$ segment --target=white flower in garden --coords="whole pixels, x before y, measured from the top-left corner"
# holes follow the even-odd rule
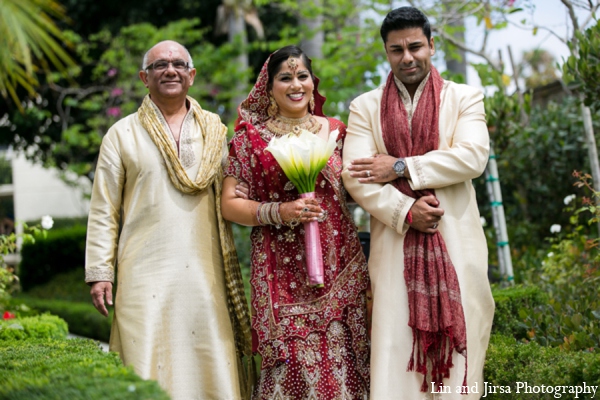
[[[554,256],[554,253],[552,252],[550,252],[547,254],[547,258],[550,258]]]
[[[553,224],[550,228],[550,232],[553,233],[560,233],[561,231],[561,225],[557,224]]]
[[[563,201],[565,205],[567,205],[576,198],[576,196],[575,194],[571,194],[571,195],[566,196]]]
[[[331,132],[327,143],[317,136],[306,130],[302,130],[298,136],[292,133],[279,138],[273,138],[270,142],[266,150],[272,153],[288,178],[296,187],[300,193],[305,193],[314,192],[317,177],[333,153],[336,146],[338,131]]]
[[[42,228],[48,230],[52,228],[54,223],[52,216],[46,215],[41,218],[41,224]]]
[[[482,226],[485,227],[487,224],[487,222],[485,218],[486,217],[480,216],[480,221]]]

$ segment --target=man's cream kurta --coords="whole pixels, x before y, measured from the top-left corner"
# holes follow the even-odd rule
[[[478,385],[478,392],[466,396],[456,392],[456,387],[463,383],[465,359],[454,351],[452,375],[443,384],[450,386],[452,393],[435,395],[420,392],[423,376],[416,372],[407,372],[412,346],[413,336],[408,324],[408,297],[403,273],[404,255],[403,240],[408,227],[404,222],[414,200],[398,191],[390,184],[362,184],[350,176],[346,166],[354,159],[369,157],[377,153],[387,154],[382,135],[380,120],[380,109],[383,87],[364,94],[352,102],[344,153],[344,185],[355,201],[371,214],[371,231],[369,269],[372,283],[373,299],[371,366],[371,400],[477,399],[484,393],[482,372],[494,313],[494,304],[487,276],[487,247],[471,180],[481,175],[488,161],[489,140],[481,91],[473,88],[445,81],[441,94],[439,149],[422,156],[407,158],[406,162],[412,178],[412,189],[433,189],[445,213],[439,224],[439,228],[458,276],[467,328],[468,368],[468,386]]]
[[[222,399],[229,400],[240,398],[234,339],[227,307],[223,265],[213,189],[208,189],[197,195],[186,195],[175,189],[169,178],[163,159],[153,141],[140,124],[137,113],[118,121],[104,137],[95,175],[88,227],[86,257],[86,281],[113,281],[115,266],[118,274],[115,311],[110,340],[110,350],[118,352],[126,365],[131,365],[142,378],[157,380],[173,399],[188,400]],[[183,124],[180,141],[180,160],[190,179],[196,177],[200,165],[203,143],[201,132],[190,111]],[[226,157],[225,142],[222,149]],[[119,233],[120,220],[123,227]]]

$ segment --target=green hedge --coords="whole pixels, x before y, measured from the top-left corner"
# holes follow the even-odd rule
[[[562,351],[558,348],[548,347],[543,347],[533,342],[527,344],[518,342],[512,337],[500,335],[492,335],[486,358],[484,373],[484,380],[489,384],[504,388],[505,393],[500,393],[499,387],[496,394],[489,394],[486,398],[502,400],[522,400],[553,399],[555,395],[546,393],[525,393],[523,388],[517,393],[518,382],[527,383],[528,387],[554,386],[582,386],[584,381],[589,386],[600,386],[600,353],[594,353],[579,351]],[[575,399],[575,394],[560,394],[562,399]],[[579,395],[579,399],[590,399],[592,395]],[[479,392],[483,395],[483,388],[479,388]]]
[[[42,315],[4,320],[0,320],[0,341],[13,340],[19,340],[43,338],[53,338],[55,339],[66,338],[68,333],[68,327],[66,322],[57,316],[46,314]]]
[[[95,308],[91,302],[91,296],[89,302],[73,302],[62,300],[56,300],[42,299],[31,297],[24,295],[20,295],[15,300],[21,302],[34,309],[49,312],[62,318],[68,323],[70,332],[81,336],[106,342],[109,342],[111,324],[113,313],[112,307],[108,317],[102,316]]]
[[[68,272],[59,274],[55,276],[48,282],[34,287],[25,293],[25,296],[51,300],[56,299],[77,302],[91,303],[90,287],[85,282],[85,272],[83,267]]]
[[[546,302],[546,296],[537,286],[515,286],[508,288],[494,288],[492,292],[496,306],[495,311],[492,332],[496,334],[500,334],[514,337],[518,340],[523,339],[527,339],[527,331],[526,327],[520,320],[519,315],[519,311],[523,309],[532,309],[537,306]]]
[[[26,291],[33,287],[50,281],[55,275],[73,270],[77,268],[83,269],[85,258],[85,250],[86,226],[78,225],[69,228],[49,230],[46,238],[40,237],[36,238],[35,243],[23,245],[21,252],[22,260],[20,264],[18,273],[22,289]]]
[[[123,366],[116,353],[104,353],[95,342],[83,339],[33,339],[24,341],[0,341],[0,400],[55,400],[78,399],[127,400],[152,399],[159,400],[169,400],[168,395],[161,389],[156,381],[144,380],[137,376],[131,368]]]

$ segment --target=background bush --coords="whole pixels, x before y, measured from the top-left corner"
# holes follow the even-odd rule
[[[81,225],[76,225],[68,228],[56,229],[51,229],[48,233],[46,238],[38,237],[34,243],[27,244],[23,245],[21,253],[22,259],[18,272],[22,289],[26,291],[35,286],[48,282],[56,275],[78,268],[84,269],[85,252],[86,227]]]
[[[117,354],[103,352],[94,341],[79,339],[60,340],[52,339],[32,339],[24,341],[7,340],[0,343],[0,400],[56,400],[79,399],[128,400],[153,399],[158,400],[169,400],[168,395],[161,389],[156,381],[142,379],[134,373],[132,368],[124,367]]]
[[[54,300],[31,297],[22,294],[16,300],[23,302],[31,308],[59,316],[67,322],[71,333],[89,338],[108,342],[110,337],[111,324],[113,317],[113,309],[109,307],[109,317],[102,316],[95,308],[91,302],[91,296],[89,302],[76,302],[64,300]]]
[[[516,382],[526,382],[531,386],[537,385],[554,386],[564,385],[569,386],[581,386],[585,381],[587,385],[600,386],[600,354],[580,351],[562,351],[558,348],[546,347],[541,346],[534,342],[526,344],[517,342],[514,338],[501,335],[492,335],[486,358],[484,370],[484,380],[492,385],[510,387],[511,393],[500,393],[487,395],[488,399],[509,400],[521,400],[554,399],[554,394],[532,394],[516,393]],[[562,394],[562,399],[573,399],[574,394]],[[579,395],[579,399],[590,399],[591,395]],[[483,395],[483,387],[478,389]]]
[[[547,299],[545,294],[536,286],[517,286],[508,288],[494,288],[492,292],[496,306],[492,330],[493,334],[501,334],[507,336],[511,336],[518,340],[527,339],[527,326],[520,320],[519,315],[525,310],[530,310],[545,303]]]
[[[0,320],[0,341],[5,340],[20,340],[42,338],[56,338],[54,339],[66,338],[68,333],[68,327],[66,322],[58,317],[53,315],[44,314],[44,315],[10,319],[4,320]]]

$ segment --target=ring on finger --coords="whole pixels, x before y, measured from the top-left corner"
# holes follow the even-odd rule
[[[307,207],[305,207],[301,210],[304,212],[308,212],[309,210],[309,208]]]
[[[436,229],[438,227],[438,223],[434,223],[434,226],[433,224],[432,229]]]
[[[372,171],[368,170],[366,172],[367,177],[370,177],[371,176],[371,172]]]

